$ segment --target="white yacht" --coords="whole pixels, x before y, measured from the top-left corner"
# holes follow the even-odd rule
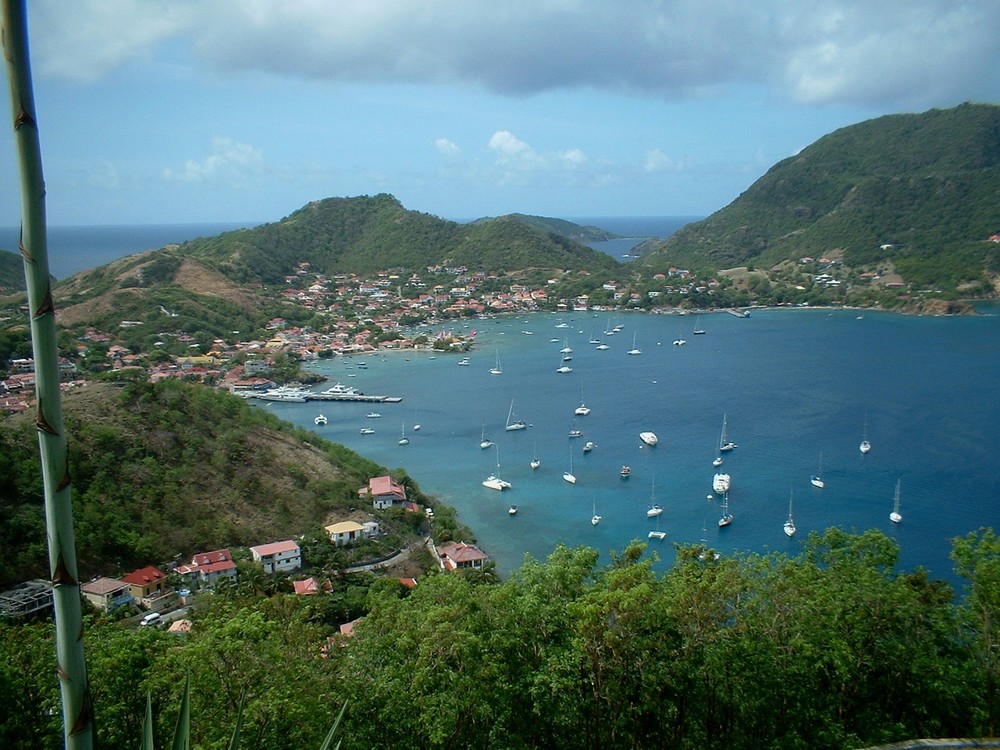
[[[640,439],[644,444],[652,447],[653,446],[657,445],[658,441],[656,434],[650,431],[644,431],[639,434]]]
[[[731,476],[727,473],[718,472],[713,476],[713,489],[716,494],[725,494],[731,489]]]
[[[324,426],[328,424],[328,418],[322,414],[318,414],[314,419],[314,424],[318,426]]]

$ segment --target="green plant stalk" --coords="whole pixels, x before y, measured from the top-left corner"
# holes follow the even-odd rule
[[[71,487],[59,384],[58,347],[47,252],[45,192],[30,69],[25,0],[2,0],[2,42],[8,77],[11,108],[20,179],[22,217],[20,246],[26,279],[36,383],[36,421],[43,478],[49,559],[56,627],[57,670],[61,694],[65,749],[88,750],[93,746],[93,726],[83,642],[81,599],[72,518]]]

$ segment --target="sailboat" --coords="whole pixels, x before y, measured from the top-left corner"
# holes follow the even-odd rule
[[[819,467],[816,474],[811,475],[810,481],[812,485],[818,488],[825,488],[825,483],[822,477],[822,453],[820,453],[819,463]]]
[[[889,516],[890,520],[894,523],[899,523],[902,521],[902,517],[900,513],[900,480],[897,480],[894,502],[894,507]]]
[[[581,401],[579,406],[575,409],[574,413],[579,416],[585,416],[590,414],[591,410],[586,404],[583,398],[582,385],[581,387]]]
[[[718,449],[720,453],[731,451],[737,447],[737,445],[728,439],[727,432],[727,415],[724,414],[723,424]]]
[[[646,513],[647,517],[656,517],[662,514],[663,510],[662,506],[655,503],[655,477],[652,483],[650,502],[650,506]]]
[[[656,529],[648,532],[648,538],[650,539],[663,540],[667,535],[665,531],[661,531],[659,527],[659,514],[656,517]]]
[[[729,513],[728,496],[728,492],[723,495],[722,515],[718,522],[719,527],[724,527],[730,525],[733,520],[733,515]]]
[[[497,446],[497,462],[495,472],[487,477],[482,483],[484,487],[500,491],[508,489],[512,486],[511,483],[500,478],[499,446]]]
[[[705,330],[701,328],[699,324],[700,318],[699,314],[696,318],[695,327],[692,334],[698,335],[705,334]]]
[[[629,355],[642,355],[641,349],[637,348],[636,341],[636,334],[634,331],[633,340],[633,344],[631,349],[626,353]]]
[[[485,449],[494,445],[493,441],[487,438],[485,431],[485,419],[484,421],[480,445],[480,449]]]
[[[502,375],[502,370],[499,356],[499,352],[497,349],[496,356],[496,365],[489,370],[491,375]]]
[[[703,528],[701,540],[702,548],[698,556],[699,560],[706,561],[711,553],[711,555],[713,560],[720,560],[720,553],[710,550],[707,539],[707,522],[703,522]]]
[[[867,437],[867,415],[866,413],[863,434],[863,438],[859,446],[859,449],[862,454],[867,454],[871,449],[871,445]]]
[[[598,525],[602,519],[602,517],[596,513],[596,501],[594,501],[593,506],[591,522],[594,526]]]
[[[793,501],[791,492],[790,490],[789,513],[787,521],[783,524],[783,529],[786,536],[791,537],[796,533],[796,529],[793,518],[792,507]]]
[[[405,434],[405,422],[401,427],[401,437],[398,443],[400,446],[407,445],[409,441]]]
[[[561,354],[566,355],[570,354],[574,351],[568,344],[568,339],[564,339],[564,347],[560,351]]]
[[[537,456],[537,444],[533,448],[533,456],[530,462],[530,465],[533,470],[537,469],[540,465],[540,460]]]
[[[573,472],[572,450],[570,450],[570,459],[569,470],[563,473],[563,479],[567,482],[571,484],[575,484],[577,480]]]
[[[563,357],[560,366],[556,370],[557,373],[563,374],[572,372],[572,367],[571,367],[565,363],[565,357]]]
[[[517,420],[512,421],[513,415],[514,400],[512,399],[507,419],[505,430],[508,431],[524,430],[528,425],[523,421]]]

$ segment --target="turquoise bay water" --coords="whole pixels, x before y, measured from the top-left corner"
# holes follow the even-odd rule
[[[261,405],[282,417],[341,443],[388,467],[405,467],[426,492],[455,507],[505,574],[520,566],[526,553],[544,559],[557,543],[594,546],[604,557],[656,527],[645,515],[654,490],[667,540],[650,542],[667,566],[674,558],[672,543],[699,543],[703,537],[717,550],[796,551],[809,531],[879,529],[899,540],[903,568],[926,567],[937,577],[952,578],[948,540],[983,526],[1000,527],[991,481],[999,469],[992,437],[1000,418],[1000,405],[989,381],[1000,369],[1000,320],[988,306],[986,315],[966,318],[922,318],[867,311],[760,310],[747,320],[720,313],[691,316],[548,314],[474,322],[476,347],[468,367],[457,366],[459,356],[396,352],[364,358],[329,360],[315,368],[330,378],[370,393],[402,396],[400,404],[306,403]],[[734,477],[729,499],[733,525],[719,529],[720,500],[708,500],[724,414],[737,449],[726,456],[724,469]],[[501,476],[514,486],[501,494],[479,484],[496,467],[497,451],[478,447],[484,426],[499,448]],[[783,533],[790,493],[794,493],[797,536],[789,541]],[[902,525],[889,522],[897,478],[901,483]],[[503,430],[512,398],[515,416],[531,426],[517,433]],[[570,374],[556,374],[565,342],[574,350]],[[656,448],[643,447],[637,435],[647,429],[660,436]],[[858,449],[866,422],[873,451],[863,456]],[[822,458],[825,490],[810,486]],[[561,479],[571,462],[579,483],[571,486]],[[586,417],[573,416],[582,398],[593,411]],[[312,418],[322,410],[330,425],[315,429]],[[592,335],[610,345],[605,352],[588,343]],[[633,467],[629,481],[618,477],[622,463]],[[528,464],[536,450],[542,466],[534,472]],[[617,321],[625,326],[619,334],[603,335]],[[604,520],[595,528],[590,521],[594,507]],[[490,375],[498,353],[504,373]],[[597,443],[592,453],[582,453],[585,440]],[[516,517],[506,513],[511,502],[520,507]],[[573,427],[583,430],[582,438],[567,437]],[[358,433],[365,426],[377,428],[373,436]],[[397,445],[403,428],[411,443]],[[633,341],[643,354],[628,357]],[[707,333],[693,336],[696,320]],[[365,418],[375,408],[380,419]]]
[[[656,527],[645,515],[654,486],[667,540],[652,542],[667,565],[673,558],[672,542],[698,543],[703,536],[719,550],[794,551],[808,532],[836,525],[848,530],[881,529],[899,540],[903,567],[926,566],[935,576],[950,577],[949,539],[985,525],[1000,528],[991,482],[999,467],[992,441],[1000,420],[1000,405],[990,381],[1000,369],[1000,324],[995,305],[976,318],[918,318],[870,312],[807,310],[758,311],[745,321],[722,313],[700,316],[705,336],[693,336],[694,318],[677,316],[540,315],[472,323],[479,333],[471,367],[458,367],[455,356],[397,353],[369,358],[367,369],[357,369],[357,361],[334,360],[318,366],[330,377],[369,392],[403,396],[403,403],[378,405],[382,419],[366,420],[372,404],[271,404],[261,407],[340,442],[389,467],[404,467],[425,489],[454,506],[505,573],[519,566],[526,552],[543,559],[557,543],[592,545],[606,555]],[[59,278],[143,250],[237,228],[240,224],[53,228],[49,229],[50,269]],[[708,502],[716,447],[724,413],[737,448],[723,466],[733,476],[731,527],[718,529],[719,501]],[[574,218],[634,238],[665,237],[687,222],[679,217]],[[514,487],[502,495],[479,484],[495,468],[497,453],[478,448],[484,420],[499,448],[502,474]],[[781,531],[792,491],[799,534],[791,541]],[[512,397],[517,417],[533,425],[523,432],[507,433],[503,428]],[[901,482],[903,524],[895,526],[888,521],[897,479]],[[574,348],[573,373],[556,375],[564,339]],[[581,396],[593,411],[575,422],[585,437],[568,439]],[[818,491],[808,483],[822,453],[826,488]],[[16,250],[17,229],[0,228],[0,248]],[[654,449],[640,447],[638,431],[655,430],[661,443]],[[595,245],[619,257],[631,248],[629,240]],[[865,457],[858,450],[866,416],[873,450]],[[612,347],[601,353],[587,343],[592,331]],[[572,459],[578,485],[570,486],[560,479]],[[313,428],[313,418],[320,409],[331,419],[327,428]],[[617,474],[622,462],[632,465],[633,477],[624,483]],[[609,322],[623,322],[623,332],[604,338]],[[504,373],[488,375],[499,350]],[[534,472],[528,465],[535,448],[543,466]],[[626,356],[634,334],[642,356]],[[596,528],[589,522],[594,506],[604,519]],[[581,452],[585,439],[598,444],[590,454]],[[411,443],[397,445],[404,424]],[[376,426],[375,435],[359,435],[362,426]],[[510,502],[520,506],[516,517],[506,514]],[[681,348],[670,344],[678,336],[689,342]],[[554,328],[563,319],[573,327]]]

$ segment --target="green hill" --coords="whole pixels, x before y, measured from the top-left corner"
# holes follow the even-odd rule
[[[19,254],[0,249],[0,295],[4,295],[22,291],[26,289],[22,259]]]
[[[558,235],[581,242],[605,241],[618,238],[616,234],[592,225],[584,226],[560,219],[515,213],[500,218],[515,220],[546,232]],[[474,223],[488,222],[495,220],[490,218],[483,218]]]
[[[987,240],[1000,226],[1000,106],[965,104],[952,109],[880,117],[827,134],[795,156],[779,162],[727,207],[681,230],[666,241],[649,247],[642,263],[658,269],[674,264],[717,269],[749,264],[771,266],[784,260],[825,256],[833,257],[854,268],[891,262],[906,281],[956,288],[1000,271],[998,245]]]
[[[419,272],[430,266],[464,266],[475,271],[494,272],[523,268],[581,269],[614,268],[615,260],[571,239],[512,216],[461,224],[404,208],[392,195],[382,195],[345,198],[331,198],[311,203],[278,222],[185,243],[183,252],[214,267],[235,282],[276,284],[297,270],[299,263],[308,262],[314,270],[328,274],[347,273],[363,274],[390,268]]]
[[[190,557],[193,552],[276,541],[316,530],[331,517],[347,518],[358,501],[356,489],[386,470],[348,450],[290,425],[236,397],[203,386],[174,381],[155,385],[137,382],[121,387],[94,382],[63,397],[73,479],[76,538],[81,571],[88,575],[103,573],[118,575],[134,567]],[[46,538],[36,431],[31,413],[0,421],[0,452],[4,464],[0,484],[0,585],[47,575]],[[379,519],[390,540],[414,539],[413,514],[392,515],[392,510]],[[415,499],[423,498],[413,483],[397,470]],[[437,530],[449,515],[445,510],[435,516]]]

